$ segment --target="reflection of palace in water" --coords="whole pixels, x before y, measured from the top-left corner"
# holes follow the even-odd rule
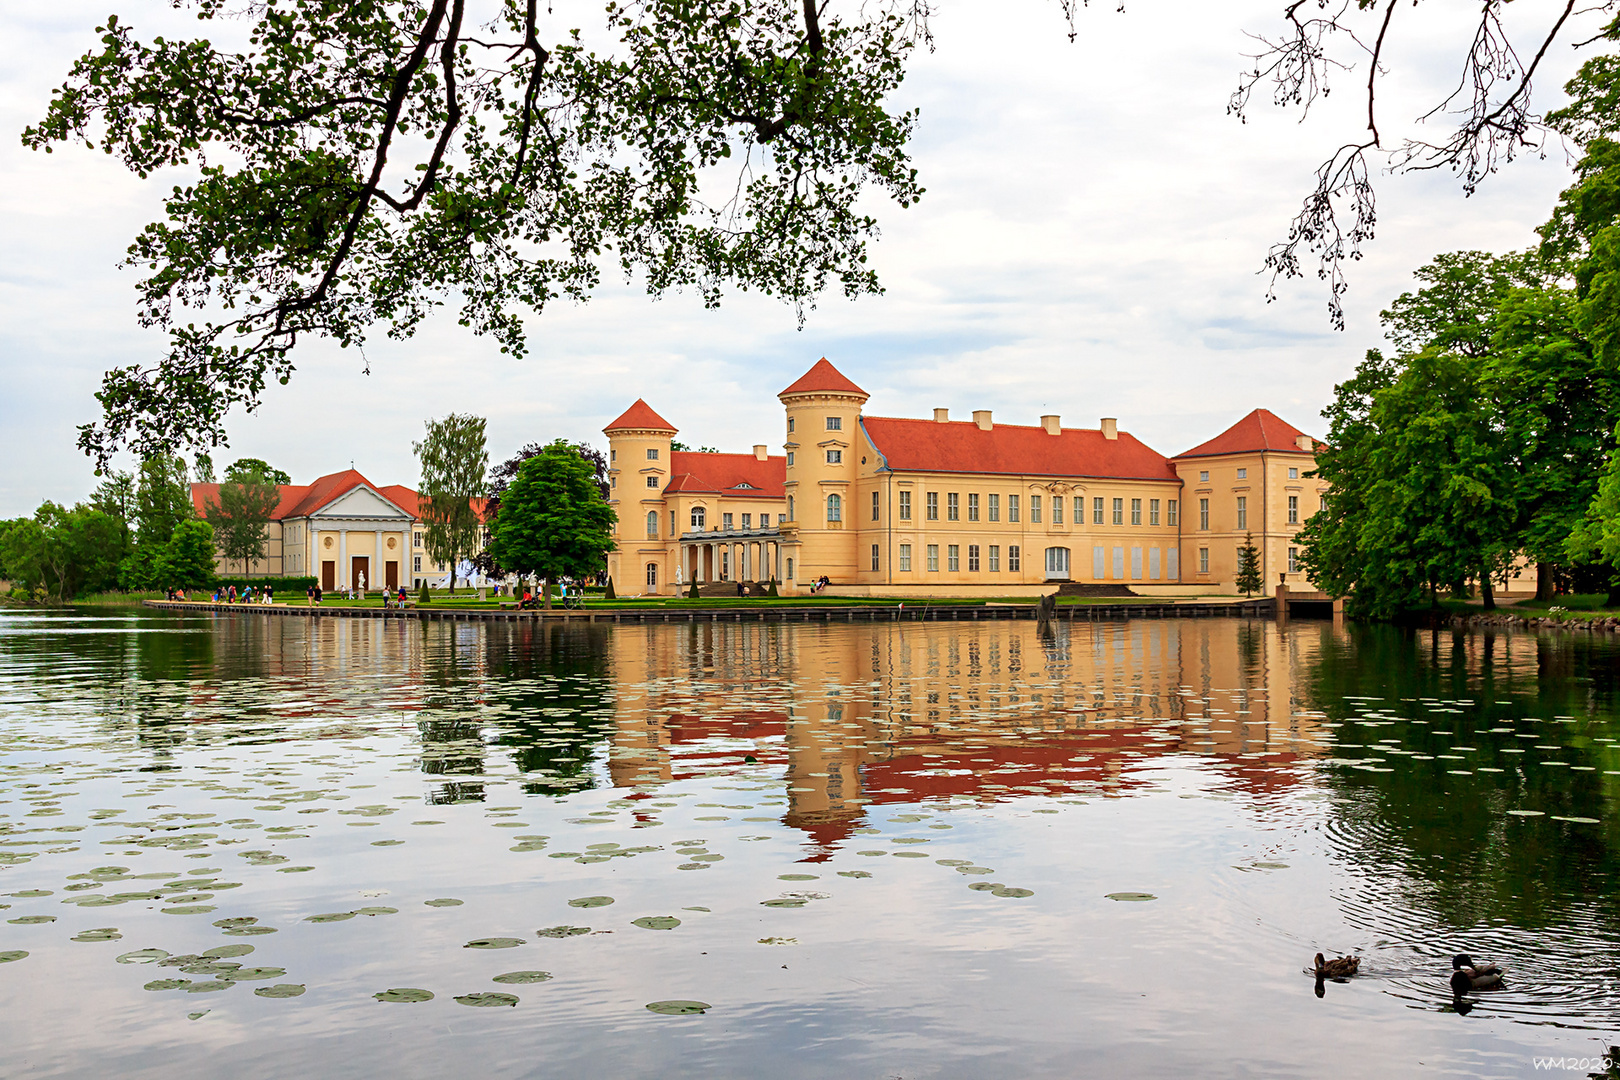
[[[1147,768],[1170,753],[1218,756],[1233,782],[1262,789],[1293,783],[1291,772],[1268,767],[1313,752],[1319,730],[1295,685],[1333,631],[1331,624],[1305,624],[1291,630],[1235,620],[1145,620],[1126,623],[1068,623],[1043,639],[1032,622],[878,624],[790,628],[763,623],[617,628],[610,639],[618,721],[610,771],[617,786],[643,785],[748,764],[786,768],[790,822],[827,841],[843,836],[870,803],[907,803],[930,797],[1010,798],[1021,794],[1108,794],[1150,784]]]

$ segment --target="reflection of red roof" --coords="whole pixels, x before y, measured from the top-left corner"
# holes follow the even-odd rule
[[[1174,480],[1178,479],[1168,460],[1123,430],[1115,440],[1106,439],[1100,430],[1063,428],[1058,435],[1048,434],[1043,427],[998,424],[985,431],[972,421],[935,422],[930,420],[866,417],[861,423],[891,470],[993,474]]]
[[[1301,448],[1296,439],[1305,434],[1267,409],[1255,409],[1218,436],[1179,455],[1178,458],[1257,452],[1261,451],[1306,454],[1311,452]]]
[[[420,499],[416,491],[402,485],[377,487],[357,471],[352,469],[321,477],[310,485],[283,485],[279,487],[280,501],[271,516],[273,520],[307,517],[356,489],[364,487],[373,491],[407,515],[420,520]],[[205,514],[207,505],[218,502],[219,484],[192,484],[191,489],[192,501],[199,515]],[[473,506],[483,518],[486,499],[472,499]]]
[[[664,489],[664,494],[683,493],[704,493],[749,498],[785,498],[785,458],[780,456],[768,457],[762,461],[752,454],[708,453],[678,451],[671,454],[671,477]]]
[[[643,399],[638,398],[620,417],[603,428],[604,433],[628,429],[665,431],[676,434],[677,429],[653,410]]]
[[[855,395],[864,399],[869,395],[840,372],[823,357],[811,369],[777,396],[784,397],[797,394],[820,393],[831,393]]]

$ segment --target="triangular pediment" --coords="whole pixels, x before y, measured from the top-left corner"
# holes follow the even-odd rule
[[[313,517],[372,518],[381,518],[407,521],[411,519],[401,509],[368,487],[360,486],[352,489],[314,512]]]

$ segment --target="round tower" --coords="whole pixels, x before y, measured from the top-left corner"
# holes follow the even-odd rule
[[[785,574],[790,588],[806,589],[824,574],[834,583],[852,583],[856,580],[860,522],[855,507],[860,410],[870,396],[823,358],[778,396],[785,409],[787,463],[785,489],[789,507],[784,539],[784,557],[792,559],[792,571]]]
[[[609,502],[618,519],[613,531],[617,546],[608,556],[608,572],[619,594],[632,595],[670,592],[674,587],[677,539],[667,535],[664,490],[670,478],[671,442],[678,430],[639,398],[624,414],[603,429],[609,440]]]

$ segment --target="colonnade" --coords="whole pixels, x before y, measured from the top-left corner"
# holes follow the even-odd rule
[[[684,583],[696,580],[700,585],[723,581],[761,581],[774,578],[779,582],[785,581],[781,541],[774,539],[741,540],[681,542],[681,557]]]

